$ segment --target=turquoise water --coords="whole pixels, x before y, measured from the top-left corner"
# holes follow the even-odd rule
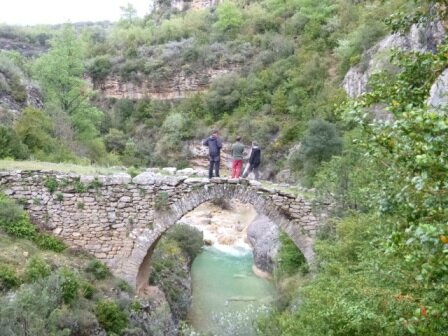
[[[192,283],[193,287],[192,306],[189,313],[189,321],[195,330],[205,333],[209,332],[215,335],[230,335],[241,336],[254,334],[252,323],[255,317],[266,311],[275,294],[274,286],[269,281],[255,276],[252,270],[253,259],[251,250],[235,249],[230,254],[208,246],[194,261],[192,267]]]

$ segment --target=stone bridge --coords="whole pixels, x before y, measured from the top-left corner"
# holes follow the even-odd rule
[[[109,266],[113,273],[138,289],[148,283],[151,256],[154,248],[164,232],[177,222],[187,213],[205,202],[220,198],[233,199],[252,204],[258,213],[265,215],[290,237],[302,252],[309,264],[313,264],[314,260],[313,243],[318,224],[310,204],[301,197],[281,191],[268,189],[256,181],[224,179],[212,179],[182,176],[167,176],[149,172],[143,173],[133,178],[125,173],[107,176],[82,176],[65,173],[36,171],[0,172],[0,187],[6,195],[20,201],[25,207],[33,222],[43,229],[51,232],[60,238],[71,247],[84,249]]]

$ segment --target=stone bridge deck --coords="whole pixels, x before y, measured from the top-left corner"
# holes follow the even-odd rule
[[[59,237],[71,247],[84,249],[108,265],[115,275],[138,287],[147,284],[152,251],[163,233],[172,226],[187,213],[205,202],[220,198],[233,199],[252,204],[257,212],[265,215],[287,233],[303,253],[307,261],[312,264],[314,260],[313,245],[318,223],[312,212],[311,204],[300,196],[266,188],[256,181],[224,179],[212,179],[181,176],[166,176],[148,172],[143,173],[133,178],[125,173],[108,176],[83,176],[55,172],[33,171],[15,171],[13,172],[0,172],[0,187],[6,195],[22,202],[34,223]]]

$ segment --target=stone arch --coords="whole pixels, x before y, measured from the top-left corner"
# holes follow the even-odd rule
[[[311,212],[311,207],[301,198],[289,198],[287,204],[280,204],[276,201],[275,194],[258,191],[252,187],[236,184],[219,183],[202,185],[194,188],[172,203],[167,211],[155,213],[155,228],[149,236],[141,236],[135,245],[132,257],[133,263],[127,266],[134,267],[135,276],[125,280],[135,285],[138,290],[144,287],[149,279],[150,263],[152,253],[163,233],[176,224],[184,215],[193,210],[203,203],[222,198],[227,199],[235,199],[243,203],[250,203],[258,213],[266,216],[290,237],[303,254],[307,262],[312,266],[314,262],[314,252],[313,248],[315,229],[310,230],[310,220],[317,222]],[[303,216],[294,218],[288,210],[292,206],[301,207],[305,210]],[[129,269],[126,273],[131,276],[133,272]]]

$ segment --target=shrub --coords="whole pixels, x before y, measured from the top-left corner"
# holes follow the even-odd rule
[[[126,281],[119,279],[116,284],[117,288],[119,288],[121,291],[129,293],[132,293],[132,288]]]
[[[0,264],[0,292],[8,290],[16,287],[20,285],[20,278],[19,278],[14,270],[6,265]]]
[[[181,224],[177,224],[167,235],[167,239],[174,239],[182,250],[184,252],[188,255],[191,263],[200,252],[201,252],[203,244],[203,233],[197,229],[193,227],[186,225]]]
[[[36,233],[36,227],[30,223],[26,214],[21,207],[17,205],[14,201],[8,199],[0,194],[0,226],[6,233],[18,238],[33,238]]]
[[[52,193],[58,188],[58,181],[53,177],[49,177],[45,180],[44,185],[48,190],[51,194]]]
[[[85,269],[85,271],[91,274],[95,277],[95,279],[99,280],[107,278],[110,274],[110,272],[106,265],[101,262],[97,260],[91,260]]]
[[[281,233],[280,236],[281,245],[278,254],[278,263],[276,275],[279,276],[290,276],[300,271],[305,274],[308,270],[308,266],[303,255],[294,243],[285,233]]]
[[[80,283],[77,275],[72,271],[64,267],[59,273],[60,279],[61,280],[62,296],[64,303],[69,304],[73,302],[78,295],[78,291],[80,288]]]
[[[81,181],[77,180],[74,184],[74,188],[77,193],[82,193],[87,191],[87,186],[83,183]]]
[[[66,336],[72,335],[85,336],[97,333],[99,328],[99,325],[93,313],[87,310],[80,308],[74,309],[65,306],[53,310],[47,320],[48,329],[50,331],[49,335]]]
[[[312,120],[309,124],[307,132],[299,148],[289,156],[289,161],[290,167],[295,171],[300,171],[305,178],[312,179],[316,173],[317,169],[322,161],[329,161],[333,155],[336,155],[340,153],[342,149],[342,139],[340,138],[334,125],[328,122],[321,120]]]
[[[121,334],[122,330],[126,328],[128,324],[128,318],[124,312],[120,310],[119,306],[111,300],[102,300],[96,303],[95,309],[95,313],[98,320],[100,324],[108,333],[112,333]]]
[[[42,278],[44,278],[50,275],[51,271],[51,269],[49,265],[43,260],[36,256],[34,256],[28,260],[26,267],[25,272],[25,274],[26,280],[32,282]]]
[[[61,241],[57,238],[51,235],[43,233],[38,233],[34,236],[33,240],[40,248],[57,252],[61,252],[65,250],[67,246]]]
[[[29,155],[28,149],[26,145],[22,143],[20,139],[14,130],[7,128],[0,124],[0,158],[11,157],[17,159],[26,159]]]
[[[91,299],[92,298],[95,291],[95,288],[89,283],[85,281],[83,281],[80,286],[81,293],[83,297],[87,299]]]

